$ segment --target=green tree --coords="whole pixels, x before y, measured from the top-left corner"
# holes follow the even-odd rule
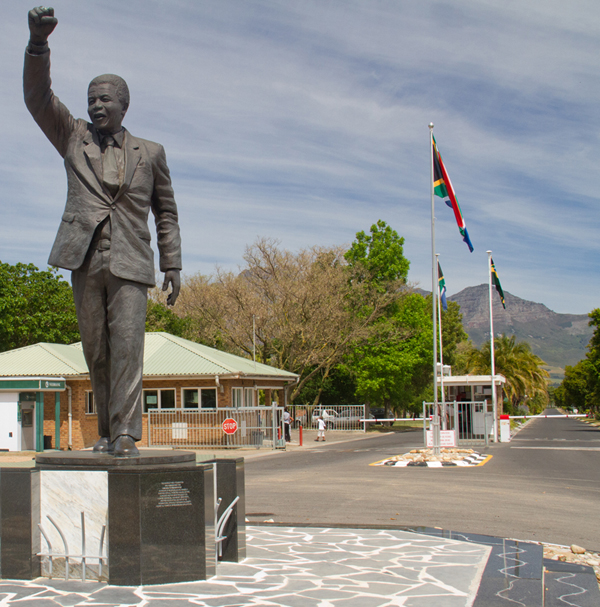
[[[500,338],[494,339],[496,373],[502,374],[506,379],[504,390],[505,397],[515,406],[525,401],[526,397],[533,398],[540,395],[546,404],[548,400],[547,389],[549,374],[543,367],[544,361],[532,352],[528,342],[516,342],[515,335],[509,336],[503,334]],[[491,375],[490,341],[482,345],[480,350],[473,347],[468,354],[468,370],[473,373]]]
[[[382,220],[378,220],[376,224],[372,225],[368,235],[363,231],[356,233],[356,239],[344,256],[350,267],[353,271],[352,278],[372,285],[376,285],[379,290],[387,290],[398,281],[405,284],[411,263],[404,257],[403,250],[404,239]]]
[[[146,332],[158,331],[165,332],[180,337],[188,339],[193,335],[193,324],[191,318],[178,316],[174,311],[167,307],[165,303],[149,297],[148,302],[146,320]]]
[[[566,366],[564,379],[554,392],[554,396],[556,404],[561,407],[570,410],[577,408],[579,410],[585,410],[593,408],[593,365],[589,359],[585,358],[573,366]]]
[[[589,367],[588,367],[590,392],[586,403],[592,411],[600,412],[600,307],[589,313],[590,319],[589,325],[595,327],[594,332],[588,346],[588,352],[586,357],[589,362]]]
[[[357,396],[373,406],[382,406],[388,411],[409,409],[421,397],[432,377],[432,322],[426,299],[415,293],[406,285],[410,263],[404,256],[403,249],[404,239],[384,221],[380,220],[371,226],[370,233],[359,232],[345,257],[353,271],[353,279],[372,289],[395,294],[384,314],[373,324],[373,333],[366,342],[356,344],[348,360],[355,376]]]
[[[357,400],[356,391],[356,384],[354,375],[350,367],[345,364],[338,364],[327,372],[323,368],[306,383],[295,399],[297,403],[311,404],[327,406],[359,404],[363,404],[362,401]]]
[[[566,366],[564,379],[560,386],[556,389],[555,398],[558,405],[570,409],[575,408],[600,412],[600,307],[591,311],[589,325],[595,327],[592,337],[588,345],[588,351],[585,358],[574,366]]]
[[[370,406],[382,406],[387,411],[412,409],[432,379],[432,363],[433,347],[431,315],[427,312],[427,303],[421,295],[411,293],[403,296],[397,303],[394,312],[377,324],[377,334],[364,345],[357,346],[351,357],[357,388],[357,396],[369,402]]]
[[[19,263],[15,265],[0,262],[0,352],[41,342],[70,344],[80,339],[71,285],[59,276],[57,268],[50,268],[46,271],[39,270],[35,265]]]

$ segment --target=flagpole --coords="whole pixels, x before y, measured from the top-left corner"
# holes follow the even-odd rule
[[[490,349],[491,365],[492,387],[492,399],[494,420],[497,420],[497,401],[495,377],[495,347],[494,340],[493,317],[492,292],[492,250],[487,250],[488,258],[488,270],[489,292],[489,305],[490,327]],[[494,429],[494,437],[497,438],[497,430],[495,424]]]
[[[433,451],[434,455],[439,455],[440,450],[439,441],[439,423],[438,400],[437,377],[437,311],[436,307],[437,297],[437,276],[435,246],[435,215],[434,192],[434,183],[433,132],[434,124],[429,122],[430,138],[431,170],[430,182],[431,192],[431,224],[432,246],[432,310],[433,332],[433,378],[434,400],[434,410],[432,427],[433,439]]]
[[[442,324],[441,313],[442,305],[441,294],[439,290],[439,254],[436,253],[436,263],[437,285],[438,289],[437,293],[438,297],[438,304],[437,308],[438,314],[438,324],[439,346],[440,376],[441,400],[442,422],[442,429],[446,430],[445,394],[444,387],[444,373],[443,352],[442,329]]]

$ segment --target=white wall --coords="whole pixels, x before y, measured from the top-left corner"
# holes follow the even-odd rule
[[[0,449],[7,449],[10,451],[19,451],[21,447],[21,428],[17,418],[19,393],[4,393],[0,392]]]

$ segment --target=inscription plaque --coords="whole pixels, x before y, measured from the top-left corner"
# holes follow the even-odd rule
[[[190,499],[190,490],[183,486],[183,481],[163,481],[158,492],[158,499],[157,508],[189,506],[193,505]]]

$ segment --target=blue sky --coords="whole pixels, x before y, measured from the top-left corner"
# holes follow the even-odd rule
[[[184,274],[213,273],[216,264],[233,271],[241,264],[245,247],[261,236],[277,238],[288,250],[351,243],[356,233],[382,218],[405,238],[405,254],[412,264],[408,278],[422,288],[431,289],[429,121],[434,123],[437,142],[458,197],[475,250],[471,254],[460,238],[451,209],[436,201],[436,245],[450,294],[487,281],[487,249],[491,249],[504,289],[520,297],[544,303],[557,312],[586,313],[599,305],[600,208],[597,191],[600,120],[600,3],[594,0],[526,0],[433,2],[428,0],[245,0],[93,1],[59,0],[53,3],[59,23],[51,39],[53,89],[76,117],[86,117],[86,85],[96,75],[112,71],[126,78],[133,98],[124,124],[133,134],[165,145],[179,209],[182,230]],[[31,2],[12,0],[3,7],[0,74],[3,145],[0,150],[0,261],[25,262],[45,267],[66,198],[66,181],[61,159],[28,114],[22,99],[22,56],[28,38],[27,15]]]

